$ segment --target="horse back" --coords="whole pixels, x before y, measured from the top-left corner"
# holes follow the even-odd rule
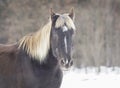
[[[12,76],[10,75],[14,74],[16,65],[16,59],[17,49],[16,44],[10,45],[6,45],[0,44],[0,76]]]

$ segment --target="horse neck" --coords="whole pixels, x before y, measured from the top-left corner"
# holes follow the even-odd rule
[[[48,67],[54,67],[58,66],[58,61],[56,57],[55,58],[52,52],[52,49],[50,47],[47,57],[46,55],[46,59],[45,64],[48,65],[50,66]]]

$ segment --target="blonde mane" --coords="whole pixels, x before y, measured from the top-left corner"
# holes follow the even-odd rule
[[[28,55],[35,59],[40,60],[38,61],[43,62],[45,57],[46,57],[47,54],[49,50],[50,46],[50,37],[51,25],[51,21],[49,21],[43,28],[35,33],[34,33],[30,35],[24,36],[19,42],[19,48],[18,46],[19,50],[21,48],[25,51],[26,51]]]

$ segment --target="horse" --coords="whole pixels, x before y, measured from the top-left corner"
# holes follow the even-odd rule
[[[48,23],[44,25],[42,29],[38,30],[38,31],[31,34],[27,35],[23,37],[15,43],[10,45],[5,44],[7,45],[0,44],[0,88],[60,88],[63,76],[63,70],[61,69],[68,69],[73,65],[73,61],[71,53],[72,45],[72,37],[75,31],[74,18],[74,11],[72,8],[71,12],[62,14],[55,13],[51,8],[50,14],[50,17]]]

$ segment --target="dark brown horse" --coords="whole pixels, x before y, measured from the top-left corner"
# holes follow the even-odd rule
[[[0,88],[60,88],[60,87],[62,80],[62,72],[61,68],[63,67],[66,68],[70,68],[68,67],[72,66],[73,62],[71,58],[72,34],[73,35],[75,28],[73,21],[74,16],[73,9],[70,13],[66,14],[58,14],[54,13],[51,9],[51,16],[49,22],[40,30],[30,35],[25,36],[20,40],[16,43],[11,45],[0,45]]]

